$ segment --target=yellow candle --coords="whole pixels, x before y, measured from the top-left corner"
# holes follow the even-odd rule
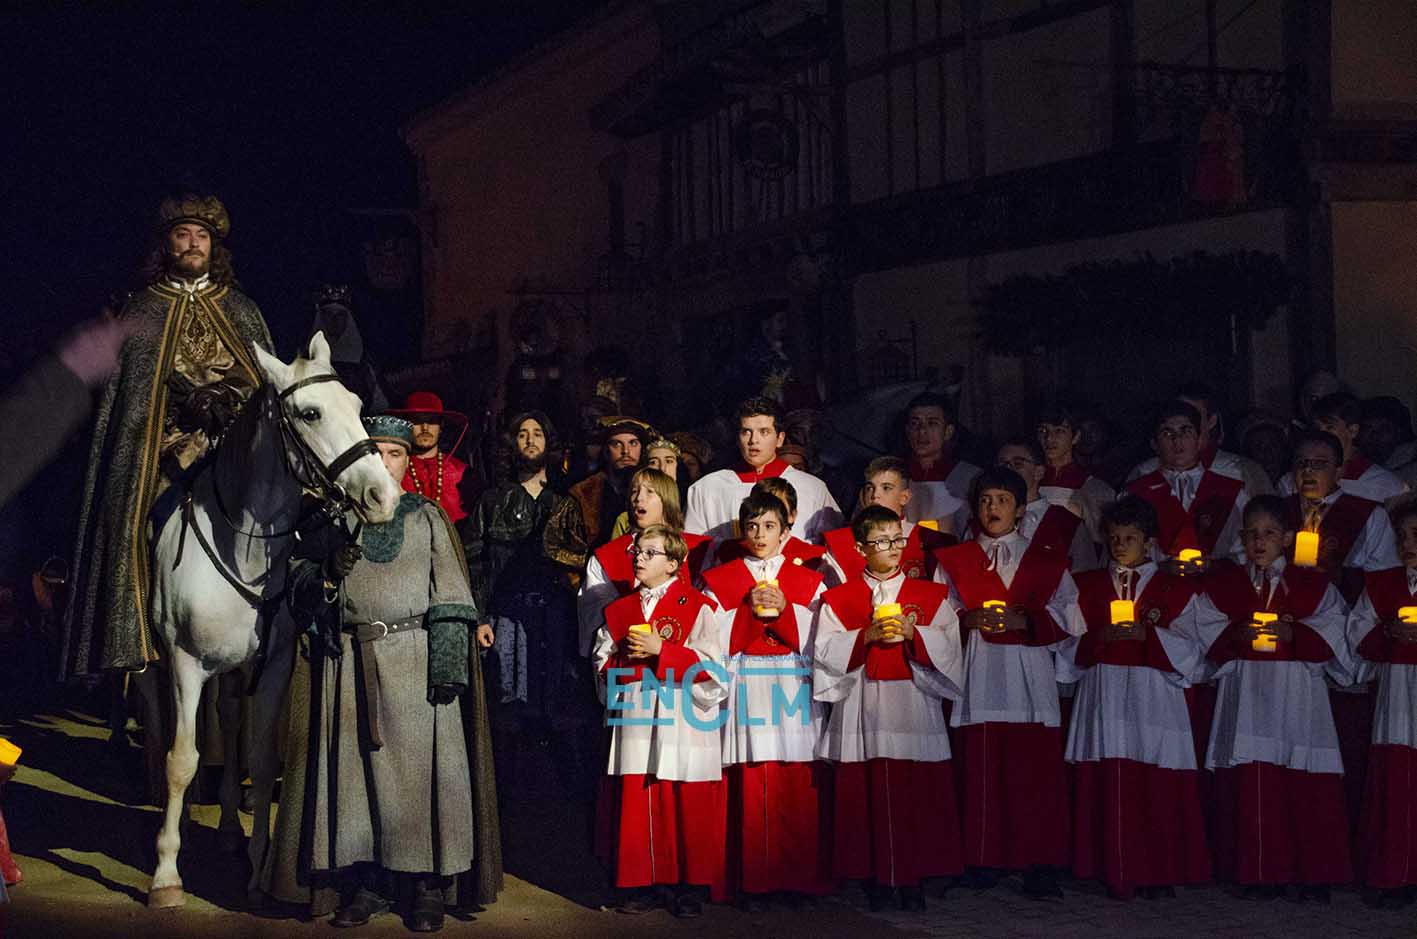
[[[0,737],[0,764],[8,766],[14,766],[18,764],[22,749],[8,740]]]
[[[999,600],[988,600],[983,603],[983,608],[989,610],[994,610],[1003,613],[1007,605],[1005,601]],[[1002,624],[996,628],[983,630],[992,633],[996,633],[1004,631]]]
[[[1130,627],[1135,624],[1135,605],[1133,600],[1123,599],[1115,599],[1110,602],[1111,623],[1115,625]]]
[[[1257,652],[1272,653],[1276,651],[1277,641],[1275,635],[1268,633],[1261,633],[1252,640],[1252,649]],[[1278,614],[1266,611],[1261,611],[1253,613],[1252,620],[1264,627],[1268,627],[1277,620]]]
[[[900,617],[903,613],[903,609],[901,603],[884,603],[879,605],[875,609],[875,618],[879,619],[891,617]]]
[[[1202,552],[1196,549],[1189,548],[1180,550],[1178,556],[1178,560],[1185,563],[1199,562],[1202,558]]]
[[[1398,611],[1398,617],[1400,621],[1406,624],[1417,624],[1417,606],[1401,607]]]
[[[781,611],[775,608],[760,606],[754,606],[754,613],[761,619],[773,619],[778,617]],[[756,588],[769,587],[777,587],[779,582],[775,579],[770,579],[757,583]]]
[[[630,625],[628,632],[637,633],[648,634],[653,631],[649,623],[639,623]]]
[[[924,519],[917,523],[918,527],[919,527],[939,532],[940,526],[938,519]]]
[[[1312,567],[1317,565],[1318,561],[1319,536],[1317,532],[1307,531],[1301,531],[1296,534],[1294,549],[1294,564],[1301,566]]]

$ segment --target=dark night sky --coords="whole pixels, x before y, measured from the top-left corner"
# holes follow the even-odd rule
[[[398,133],[408,117],[470,83],[598,5],[590,0],[477,1],[472,3],[375,6],[368,4],[275,9],[275,5],[124,5],[127,12],[94,12],[72,7],[0,15],[0,260],[4,336],[0,348],[23,357],[68,324],[92,314],[109,291],[128,286],[157,203],[164,193],[194,183],[220,194],[233,217],[232,246],[242,284],[266,312],[282,354],[289,354],[309,320],[308,291],[321,276],[340,276],[330,255],[329,227],[347,207],[412,207],[416,204],[415,166]]]

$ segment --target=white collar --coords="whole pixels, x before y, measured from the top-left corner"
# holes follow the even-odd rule
[[[209,274],[205,273],[191,281],[175,278],[168,278],[167,286],[190,297],[197,293],[205,290],[211,286]]]
[[[660,585],[652,588],[643,586],[639,587],[639,592],[642,602],[651,607],[659,601],[668,591],[675,581],[676,577],[672,577]]]

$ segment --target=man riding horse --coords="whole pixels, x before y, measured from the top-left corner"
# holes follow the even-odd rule
[[[156,634],[150,619],[150,544],[164,517],[176,507],[181,486],[166,496],[174,483],[184,481],[217,434],[261,380],[248,345],[272,349],[270,334],[257,306],[238,289],[225,241],[231,227],[226,209],[216,197],[189,195],[164,200],[160,206],[152,251],[142,273],[147,285],[125,305],[119,317],[135,321],[133,334],[123,347],[120,368],[105,385],[98,408],[74,558],[77,577],[64,621],[62,663],[67,677],[94,676],[108,669],[139,670],[159,657]]]

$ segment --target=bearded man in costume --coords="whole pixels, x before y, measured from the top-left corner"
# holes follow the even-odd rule
[[[216,197],[189,195],[164,200],[159,208],[153,248],[142,272],[147,285],[129,300],[119,315],[134,331],[123,347],[118,371],[106,382],[99,402],[74,557],[77,578],[65,616],[63,662],[68,676],[94,675],[106,669],[139,670],[159,657],[150,616],[150,544],[196,464],[261,379],[250,345],[272,348],[269,332],[257,306],[238,289],[225,241],[231,229],[227,210]]]

